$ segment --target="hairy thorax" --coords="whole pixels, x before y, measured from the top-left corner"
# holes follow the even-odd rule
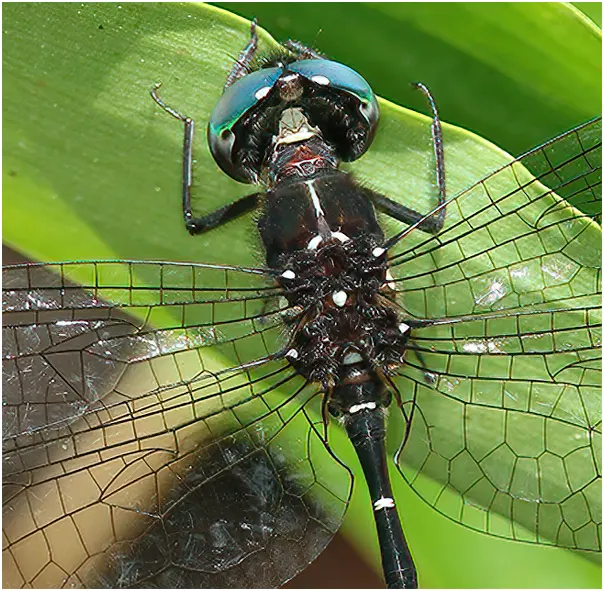
[[[387,261],[384,257],[376,258],[373,253],[378,246],[373,236],[361,236],[351,240],[331,239],[315,250],[298,250],[284,256],[280,266],[286,270],[281,279],[284,294],[293,312],[289,321],[291,347],[286,355],[295,368],[309,380],[319,382],[326,389],[342,382],[354,366],[361,373],[376,373],[388,375],[402,363],[409,328],[400,321],[395,300],[395,295],[387,269]]]

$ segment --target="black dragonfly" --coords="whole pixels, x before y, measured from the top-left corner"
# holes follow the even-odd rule
[[[55,570],[65,585],[193,587],[278,586],[310,564],[337,531],[351,493],[352,475],[330,449],[328,431],[339,421],[357,450],[372,497],[387,584],[391,587],[417,587],[417,576],[400,525],[389,482],[386,441],[400,475],[435,509],[469,527],[508,538],[598,552],[601,540],[599,253],[596,247],[601,185],[601,121],[592,121],[528,153],[456,197],[446,200],[441,124],[430,91],[418,84],[430,103],[439,205],[425,216],[363,186],[338,167],[368,150],[380,115],[376,97],[359,74],[293,41],[277,54],[258,59],[255,30],[235,65],[208,126],[209,145],[218,164],[232,178],[268,188],[197,218],[191,208],[193,121],[165,104],[153,89],[154,101],[184,124],[183,205],[186,228],[196,235],[258,207],[258,227],[266,252],[266,267],[115,261],[8,266],[3,273],[4,349],[3,478],[6,554],[14,563],[25,540],[40,545],[38,569],[24,583]],[[50,551],[59,536],[79,539],[71,570]],[[374,209],[405,223],[407,227],[386,239]],[[505,529],[493,516],[508,517]]]

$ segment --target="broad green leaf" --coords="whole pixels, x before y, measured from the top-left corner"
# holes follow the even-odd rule
[[[34,259],[51,260],[117,258],[257,264],[259,244],[250,215],[216,233],[192,238],[185,232],[179,207],[181,126],[156,107],[147,94],[155,82],[163,82],[162,95],[169,104],[197,119],[195,206],[203,212],[252,190],[225,177],[214,164],[205,145],[204,128],[232,62],[248,38],[249,23],[216,9],[196,5],[126,4],[15,4],[3,6],[4,50],[4,241]],[[502,586],[522,585],[528,571],[535,571],[535,561],[552,561],[539,570],[545,577],[535,586],[554,586],[559,572],[573,572],[575,586],[592,586],[594,567],[567,551],[507,543],[472,534],[444,520],[406,491],[413,513],[403,517],[420,570],[427,573],[425,585],[452,586],[435,573],[439,564],[448,566],[446,556],[455,556],[456,568],[480,576],[476,563],[491,564],[492,556],[478,558],[487,546],[500,558],[510,546],[518,579],[503,578]],[[352,170],[372,186],[425,212],[436,203],[428,119],[382,100],[383,123],[373,148]],[[485,141],[459,128],[444,126],[449,192],[453,195],[509,160],[509,156]],[[347,529],[365,547],[372,516],[355,519],[357,513],[366,513],[369,503],[354,504]],[[578,123],[595,113],[575,97],[571,118],[558,120]],[[482,586],[493,585],[492,570],[483,573]],[[491,119],[509,122],[514,119],[492,111]],[[275,42],[260,32],[264,47],[275,47]],[[591,70],[586,65],[584,77],[589,87]],[[371,36],[382,38],[381,23]],[[430,524],[429,536],[421,524],[425,518]],[[512,569],[502,569],[503,577],[513,577]],[[571,104],[573,96],[567,96],[562,111]],[[355,61],[333,54],[353,67]],[[466,547],[455,540],[458,529]],[[404,71],[395,79],[407,81]],[[370,73],[358,68],[373,83]],[[557,119],[558,110],[546,117]],[[350,44],[356,52],[362,44]],[[362,497],[364,487],[355,487]]]

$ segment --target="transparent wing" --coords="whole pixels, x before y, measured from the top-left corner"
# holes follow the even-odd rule
[[[266,277],[254,270],[198,265],[92,262],[9,267],[3,271],[4,341],[3,501],[4,581],[8,586],[83,586],[229,587],[278,586],[307,566],[335,534],[345,509],[351,481],[349,473],[331,459],[310,414],[316,391],[273,354],[284,341],[278,293]]]
[[[4,353],[3,377],[11,398],[5,396],[4,417],[4,435],[10,435],[69,421],[78,416],[113,387],[129,364],[180,350],[190,350],[227,343],[237,337],[262,333],[281,319],[278,311],[265,309],[277,292],[267,282],[264,275],[214,266],[159,263],[85,262],[54,264],[20,265],[3,269]],[[199,362],[202,371],[211,370],[208,352]],[[24,401],[31,401],[25,414],[22,409]],[[43,396],[34,406],[32,398]],[[228,345],[220,352],[226,356]]]
[[[594,221],[601,213],[601,120],[574,130],[515,161],[449,201],[445,228],[437,237],[425,238],[416,232],[403,236],[391,256],[403,309],[417,321],[407,362],[395,380],[412,421],[405,444],[396,459],[405,479],[428,502],[451,519],[481,531],[508,538],[595,551],[601,549],[601,229]]]

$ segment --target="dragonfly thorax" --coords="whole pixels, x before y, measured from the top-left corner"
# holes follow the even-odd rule
[[[258,221],[258,227],[266,251],[267,263],[271,268],[285,270],[289,268],[290,258],[296,251],[314,250],[333,239],[340,241],[367,239],[376,247],[383,246],[384,236],[366,189],[356,183],[350,175],[335,169],[317,171],[308,177],[291,176],[282,180],[266,193],[263,211]]]
[[[353,240],[341,241],[337,238],[331,238],[315,250],[303,249],[292,252],[287,260],[287,270],[282,274],[280,281],[290,307],[304,311],[288,321],[291,334],[288,358],[298,372],[311,381],[320,383],[325,390],[350,382],[354,373],[354,382],[375,379],[376,367],[381,374],[389,374],[402,363],[409,332],[400,330],[401,323],[396,307],[387,297],[393,295],[387,280],[387,262],[384,256],[376,259],[373,253],[376,244],[371,236],[360,236]],[[353,406],[363,401],[352,401]]]

